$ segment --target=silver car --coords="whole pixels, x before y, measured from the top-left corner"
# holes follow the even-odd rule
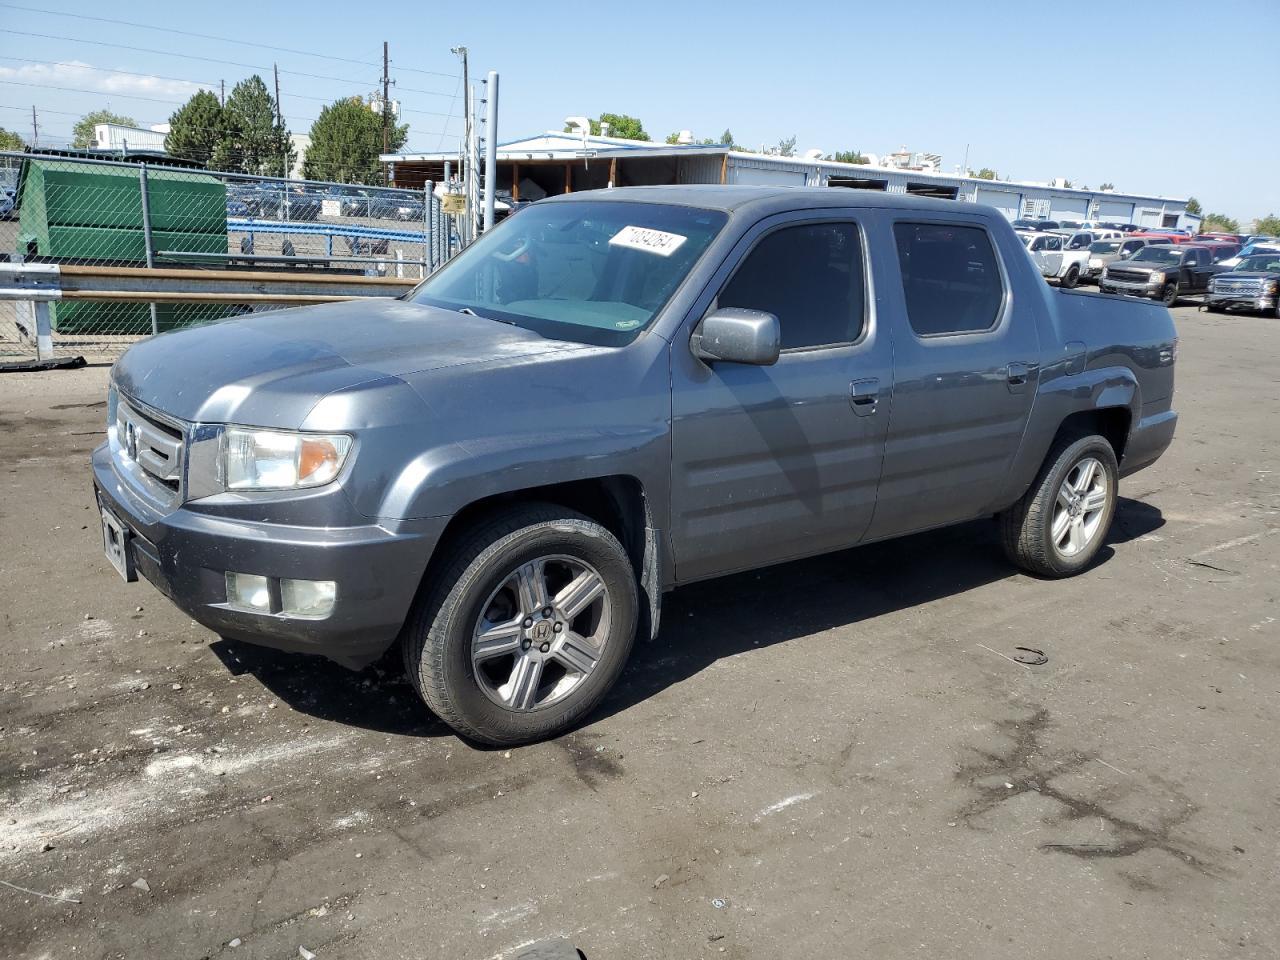
[[[1087,282],[1097,282],[1105,268],[1116,261],[1128,259],[1148,244],[1170,244],[1169,240],[1146,238],[1098,240],[1091,244],[1083,278]]]

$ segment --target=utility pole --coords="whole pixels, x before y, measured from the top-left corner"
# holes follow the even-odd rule
[[[32,147],[38,146],[38,125],[36,107],[34,104],[32,107]]]
[[[389,47],[388,42],[384,40],[383,49],[382,101],[382,155],[389,153],[389,130],[390,112],[389,89],[391,81],[389,75]],[[389,180],[387,163],[383,162],[384,185],[388,185]]]
[[[483,228],[486,232],[493,226],[495,215],[496,188],[497,184],[496,159],[499,74],[495,71],[489,71],[487,75],[485,146],[485,182]]]
[[[452,52],[461,57],[464,98],[464,128],[463,151],[465,155],[465,167],[463,171],[464,191],[468,207],[464,221],[465,227],[462,240],[464,244],[469,243],[474,237],[475,213],[474,206],[476,198],[475,160],[472,94],[469,79],[468,49],[464,46],[452,47]]]
[[[284,129],[280,96],[280,91],[278,63],[273,63],[277,132],[281,139],[280,144],[281,155],[280,159],[281,167],[280,177],[287,178],[289,174],[288,165],[288,150],[283,135]]]
[[[220,81],[220,105],[225,107],[225,78]]]

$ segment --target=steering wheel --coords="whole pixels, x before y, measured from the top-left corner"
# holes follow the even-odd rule
[[[503,262],[511,262],[517,259],[528,251],[531,245],[530,239],[525,236],[515,250],[509,253],[504,253],[496,251],[492,254],[495,258]]]

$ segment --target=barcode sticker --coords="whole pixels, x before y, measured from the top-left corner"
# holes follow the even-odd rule
[[[609,244],[654,253],[665,257],[671,255],[688,239],[684,236],[653,229],[627,225],[610,239]]]

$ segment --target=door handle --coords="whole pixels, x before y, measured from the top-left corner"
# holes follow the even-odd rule
[[[850,402],[855,414],[859,416],[868,416],[874,414],[878,406],[879,380],[875,378],[868,378],[850,382]]]
[[[1038,369],[1038,364],[1019,361],[1011,361],[1005,368],[1007,382],[1010,392],[1021,392],[1034,372]]]

